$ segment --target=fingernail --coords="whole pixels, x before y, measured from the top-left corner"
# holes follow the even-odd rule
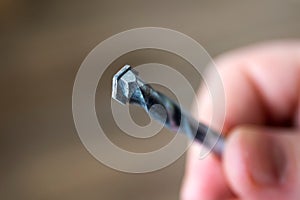
[[[246,150],[244,153],[244,157],[246,160],[248,170],[250,177],[254,183],[254,184],[262,186],[273,186],[281,183],[283,179],[285,173],[286,165],[286,157],[283,149],[277,139],[269,135],[262,133],[248,133],[246,141],[245,139]]]

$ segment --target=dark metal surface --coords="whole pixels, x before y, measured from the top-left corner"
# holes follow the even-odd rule
[[[204,124],[198,122],[188,113],[183,110],[172,100],[165,95],[153,89],[150,85],[145,83],[137,76],[137,72],[131,69],[129,65],[125,65],[119,72],[117,72],[113,79],[112,97],[121,103],[124,104],[128,103],[137,105],[141,107],[154,119],[161,123],[167,128],[174,132],[180,132],[185,134],[191,139],[195,139],[205,145],[208,149],[212,149],[213,152],[219,156],[221,156],[225,142],[223,137],[218,133],[210,129]]]

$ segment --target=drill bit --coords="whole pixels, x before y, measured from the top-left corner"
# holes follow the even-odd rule
[[[219,134],[204,124],[197,121],[188,113],[182,109],[173,101],[165,95],[154,89],[148,84],[138,77],[138,73],[128,65],[126,65],[114,75],[112,87],[112,98],[125,105],[127,103],[134,104],[141,107],[154,119],[161,123],[167,128],[174,132],[181,132],[188,136],[188,138],[197,140],[205,146],[212,149],[212,150],[218,157],[222,154],[225,142],[224,138]]]

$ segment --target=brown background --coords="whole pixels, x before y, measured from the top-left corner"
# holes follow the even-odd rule
[[[152,173],[142,174],[126,174],[111,169],[101,164],[88,153],[80,142],[73,123],[71,104],[73,82],[77,71],[84,58],[97,44],[113,34],[136,27],[153,26],[169,28],[185,33],[201,43],[211,55],[215,56],[227,50],[255,42],[273,39],[300,38],[300,0],[256,0],[240,1],[236,0],[218,1],[126,1],[118,0],[103,1],[55,0],[51,1],[31,0],[1,0],[0,5],[0,41],[1,55],[0,89],[1,93],[0,166],[0,199],[165,199],[177,199],[184,168],[184,156],[168,167]],[[134,65],[149,61],[157,60],[175,67],[188,65],[181,60],[176,60],[174,56],[153,51],[132,53],[119,59],[108,71],[97,94],[97,113],[117,143],[120,133],[112,121],[106,101],[109,97],[111,76],[122,63],[128,62]],[[123,144],[129,148],[133,146],[135,151],[143,151],[156,148],[162,145],[161,141],[168,141],[172,136],[166,133],[163,140],[144,142],[121,140]],[[192,74],[189,67],[182,67],[183,73]],[[145,114],[133,109],[137,116]],[[191,77],[194,87],[199,83]]]

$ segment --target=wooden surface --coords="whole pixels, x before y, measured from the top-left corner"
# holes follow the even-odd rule
[[[300,38],[300,1],[296,0],[206,1],[123,1],[61,1],[5,0],[0,3],[1,52],[0,85],[1,96],[0,163],[0,199],[103,199],[107,200],[116,199],[177,199],[184,168],[184,156],[168,167],[152,173],[142,174],[126,174],[111,169],[101,164],[90,155],[80,141],[73,123],[71,104],[73,82],[77,71],[84,58],[97,44],[113,34],[135,27],[154,26],[170,28],[187,34],[202,44],[211,55],[215,56],[227,50],[256,42],[273,39]],[[118,131],[109,115],[108,99],[111,85],[104,82],[109,82],[117,64],[107,71],[107,75],[102,81],[103,86],[96,95],[99,100],[97,107],[98,114],[114,139],[118,142]],[[119,59],[115,64],[126,62],[138,65],[146,60],[157,60],[178,67],[182,63],[182,70],[188,74],[193,74],[182,60],[177,62],[176,58],[169,59],[170,55],[144,51],[131,54]],[[136,142],[127,144],[141,151],[154,148],[160,142],[152,141],[142,145]],[[166,134],[162,141],[167,141],[172,137]],[[195,87],[199,82],[191,80]]]

